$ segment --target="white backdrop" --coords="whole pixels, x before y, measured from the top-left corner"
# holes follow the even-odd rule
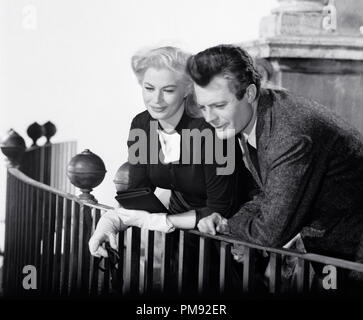
[[[49,120],[56,124],[58,131],[53,141],[78,140],[79,152],[86,148],[99,155],[105,162],[107,173],[104,181],[93,193],[101,203],[113,204],[114,191],[113,178],[117,169],[126,159],[126,141],[131,118],[143,109],[141,93],[130,67],[130,58],[134,52],[144,46],[173,45],[179,46],[193,53],[210,46],[222,43],[235,43],[258,38],[259,23],[262,17],[269,14],[272,8],[277,6],[276,0],[186,0],[180,1],[160,0],[0,0],[0,136],[4,136],[9,128],[13,128],[26,139],[27,145],[31,142],[26,136],[26,129],[34,120],[41,124]],[[5,172],[4,158],[1,154],[0,165],[0,221],[4,219],[5,195]],[[4,234],[1,228],[0,237]]]

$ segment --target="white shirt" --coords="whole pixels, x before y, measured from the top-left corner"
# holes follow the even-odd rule
[[[243,133],[244,136],[246,140],[250,145],[256,149],[257,149],[256,136],[256,132],[257,116],[254,120],[254,123],[251,132],[248,134],[244,132]]]
[[[256,132],[257,116],[256,116],[251,120],[254,122],[251,130],[249,133],[243,132],[243,135],[247,143],[248,143],[253,147],[256,149],[257,149],[256,136]],[[243,154],[243,160],[245,164],[249,171],[251,171],[248,165],[247,159],[246,158],[244,149],[240,139],[242,138],[239,138],[239,144]]]
[[[158,131],[158,135],[161,146],[162,151],[164,155],[164,163],[169,163],[180,160],[180,146],[181,136],[175,131],[172,133],[167,133],[162,130],[156,130]]]

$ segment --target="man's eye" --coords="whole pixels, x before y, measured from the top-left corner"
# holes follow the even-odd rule
[[[222,108],[227,104],[218,104],[220,105],[215,105],[216,108]]]
[[[144,86],[145,90],[149,91],[153,91],[155,89],[151,87],[145,87]]]

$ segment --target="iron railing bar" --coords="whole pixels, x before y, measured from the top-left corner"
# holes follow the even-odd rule
[[[56,207],[55,230],[55,234],[54,255],[55,253],[54,260],[53,268],[52,287],[52,292],[57,295],[60,294],[60,283],[61,265],[62,243],[62,233],[63,211],[63,200],[64,199],[55,194],[56,198]]]
[[[63,250],[61,262],[61,295],[66,295],[69,291],[69,273],[70,265],[69,267],[70,255],[70,248],[71,226],[71,219],[72,201],[64,197],[63,202],[63,232],[62,234]]]
[[[256,249],[248,247],[244,247],[244,253],[243,274],[243,292],[251,292],[253,289],[254,280],[255,262],[255,251]]]
[[[298,293],[304,293],[308,291],[309,291],[309,275],[310,267],[309,269],[310,264],[309,261],[302,259],[298,259],[298,263],[297,265],[298,269],[297,276],[297,289]]]
[[[228,280],[231,273],[231,244],[226,242],[220,242],[220,260],[219,281],[219,289],[220,293],[224,293],[228,284],[227,280]]]
[[[281,274],[282,260],[282,256],[275,253],[272,253],[270,257],[270,268],[269,285],[269,289],[270,293],[279,293],[281,289]]]
[[[198,292],[201,294],[205,292],[208,281],[210,264],[210,242],[209,244],[210,239],[202,237],[200,237],[199,240],[199,253],[198,274]]]

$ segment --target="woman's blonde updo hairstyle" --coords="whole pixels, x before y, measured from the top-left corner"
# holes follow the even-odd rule
[[[191,54],[187,53],[176,47],[168,46],[162,47],[142,50],[133,55],[131,59],[131,63],[132,69],[140,85],[141,84],[145,73],[148,68],[163,69],[168,69],[181,75],[182,81],[186,88],[186,100],[185,106],[188,114],[193,117],[201,117],[200,111],[197,107],[193,97],[193,83],[191,77],[186,72],[186,67],[187,61]]]

